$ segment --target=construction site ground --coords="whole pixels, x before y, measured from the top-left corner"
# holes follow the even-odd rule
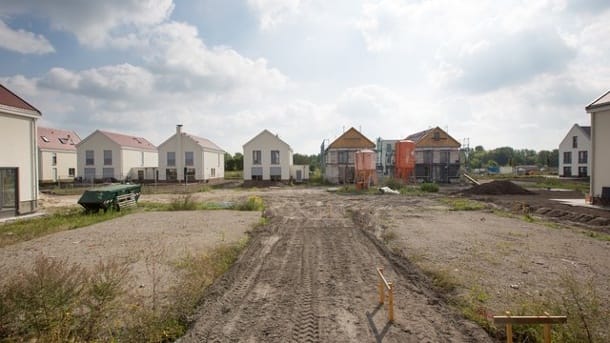
[[[234,266],[206,291],[206,298],[192,318],[192,327],[180,341],[187,342],[287,342],[487,342],[492,340],[484,330],[464,317],[453,304],[452,298],[474,299],[480,312],[487,316],[513,309],[524,301],[536,301],[561,297],[563,279],[569,278],[594,285],[603,310],[608,314],[610,303],[610,242],[599,237],[609,227],[574,221],[571,216],[546,216],[538,208],[575,212],[582,211],[549,199],[574,195],[568,193],[508,196],[470,196],[488,204],[484,209],[475,211],[453,211],[442,199],[455,196],[456,189],[444,189],[442,194],[414,196],[398,195],[344,195],[327,192],[325,188],[283,187],[257,190],[214,190],[192,195],[195,201],[233,201],[257,194],[265,199],[267,223],[251,232],[250,243]],[[91,236],[91,231],[131,216],[141,216],[113,231],[113,239],[99,240],[95,248],[104,251],[104,244],[125,244],[128,251],[131,240],[120,239],[131,231],[145,232],[158,230],[154,225],[164,225],[163,234],[152,235],[162,247],[176,239],[171,230],[187,229],[189,249],[206,248],[212,236],[219,244],[221,234],[213,230],[237,215],[231,211],[164,212],[163,219],[146,220],[155,213],[138,213],[104,223],[72,231],[76,235],[58,240],[60,233],[0,249],[0,253],[13,258],[2,258],[4,271],[22,265],[51,240],[72,247]],[[387,278],[395,284],[395,322],[388,323],[387,308],[378,304],[376,267],[383,267]],[[74,261],[87,260],[88,249],[67,249],[53,249],[56,255],[64,254]],[[458,286],[449,294],[438,291],[434,276],[441,276]],[[43,201],[47,208],[76,201],[77,197],[48,197]],[[142,201],[170,201],[179,195],[157,194],[143,196]],[[583,208],[582,213],[600,218],[610,218],[609,211]],[[192,233],[214,231],[214,235]],[[242,218],[254,224],[255,218]],[[172,227],[171,222],[184,223]],[[21,253],[26,246],[30,253]]]

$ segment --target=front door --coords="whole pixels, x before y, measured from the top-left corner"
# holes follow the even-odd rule
[[[18,193],[17,183],[18,169],[16,168],[0,168],[0,217],[11,217],[17,215]]]

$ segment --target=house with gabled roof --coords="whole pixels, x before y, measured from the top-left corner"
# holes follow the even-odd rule
[[[610,150],[607,148],[610,147],[610,91],[608,91],[590,104],[585,109],[591,116],[591,162],[590,185],[590,194],[594,203],[598,202],[606,205],[610,204]]]
[[[376,146],[374,142],[369,139],[356,129],[352,127],[346,131],[332,142],[325,150],[323,147],[323,158],[324,178],[329,182],[339,184],[350,184],[355,182],[355,153],[361,150],[372,149],[374,150]]]
[[[205,181],[219,179],[224,179],[224,157],[225,151],[217,145],[208,139],[189,134],[182,131],[182,125],[177,125],[175,134],[159,145],[158,149],[159,153],[159,181],[177,182],[185,180],[186,175],[186,182]]]
[[[99,130],[96,130],[76,145],[77,151],[77,173],[85,182],[104,181],[155,180],[158,163],[158,155],[157,148],[143,137],[129,135]]]
[[[590,176],[590,160],[589,156],[591,147],[591,127],[574,124],[562,141],[560,142],[558,151],[559,159],[559,166],[558,175],[564,177],[586,177]]]
[[[45,183],[63,181],[73,181],[76,176],[77,160],[77,155],[76,146],[81,140],[79,136],[72,130],[61,129],[42,127],[38,126],[37,140],[38,146],[38,173],[40,182]]]
[[[268,130],[265,129],[259,133],[243,145],[243,159],[244,166],[243,175],[243,179],[247,181],[251,180],[256,181],[289,181],[291,177],[291,171],[293,164],[293,151],[289,144],[280,138],[278,134],[274,134]]]
[[[36,108],[4,86],[0,84],[0,217],[10,217],[35,212],[38,207],[38,160],[36,135],[37,127],[37,120],[41,118],[41,112]]]
[[[460,150],[461,144],[438,126],[409,135],[404,139],[415,142],[415,178],[422,181],[429,182],[449,183],[460,178]]]

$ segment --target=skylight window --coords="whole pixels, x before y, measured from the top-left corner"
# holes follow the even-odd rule
[[[45,136],[41,136],[41,138],[43,141],[48,143],[49,141],[48,137]]]
[[[67,144],[69,141],[69,139],[67,138],[59,138],[59,141],[63,144]]]

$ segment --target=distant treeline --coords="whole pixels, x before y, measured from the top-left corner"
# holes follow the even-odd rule
[[[311,171],[312,171],[320,167],[320,159],[319,154],[309,155],[304,155],[296,153],[293,156],[293,164],[298,165],[309,165]],[[239,171],[243,170],[243,154],[237,151],[234,155],[228,154],[230,153],[225,153],[225,171]]]
[[[484,147],[479,145],[473,149],[465,150],[466,162],[470,168],[484,168],[490,166],[506,166],[529,165],[536,165],[540,167],[544,167],[557,168],[559,163],[558,148],[551,151],[547,150],[538,151],[527,149],[514,149],[510,147],[502,147],[491,150],[485,150]]]

